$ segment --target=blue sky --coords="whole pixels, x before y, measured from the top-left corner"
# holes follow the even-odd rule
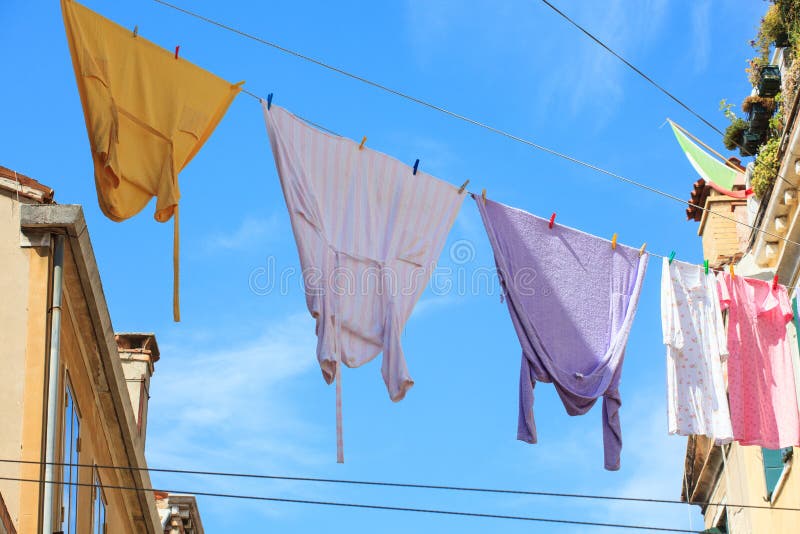
[[[551,386],[538,386],[535,411],[540,443],[532,446],[515,440],[520,349],[505,306],[490,292],[427,291],[407,326],[402,340],[415,386],[400,404],[390,402],[380,375],[379,360],[343,374],[346,464],[335,464],[334,389],[324,384],[315,359],[314,329],[296,275],[285,290],[262,291],[252,283],[266,270],[300,269],[259,105],[240,95],[206,146],[181,175],[182,323],[171,322],[171,226],[154,222],[152,203],[138,217],[120,224],[106,219],[97,206],[89,147],[57,2],[6,0],[0,3],[0,50],[5,79],[0,89],[0,163],[54,187],[58,202],[83,204],[116,331],[156,331],[162,354],[153,379],[147,451],[150,466],[673,498],[679,498],[685,438],[667,436],[665,354],[661,339],[659,309],[660,260],[653,257],[628,347],[622,380],[622,470],[603,471],[600,405],[583,417],[568,417]],[[719,137],[536,0],[487,1],[303,2],[175,1],[179,4],[281,44],[685,198],[696,177],[664,122],[669,116],[721,150]],[[85,0],[87,6],[169,49],[180,44],[182,56],[259,94],[274,93],[276,103],[353,139],[368,135],[368,146],[410,163],[419,157],[423,170],[458,185],[469,177],[472,191],[487,188],[489,197],[546,217],[555,211],[560,223],[639,247],[702,263],[697,224],[686,222],[682,205],[544,154],[205,24],[148,1]],[[723,97],[737,103],[749,90],[743,67],[765,2],[633,0],[560,2],[556,4],[719,126],[726,126],[717,104]],[[161,487],[679,527],[701,526],[698,509],[573,500],[244,481],[154,474],[154,484]],[[326,532],[490,531],[567,533],[574,527],[200,498],[201,515],[208,532],[250,531],[258,523],[265,531]],[[441,269],[468,273],[494,264],[475,205],[466,201],[440,259]],[[465,241],[469,252],[466,261],[450,252]]]

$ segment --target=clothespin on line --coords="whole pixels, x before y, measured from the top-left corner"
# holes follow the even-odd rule
[[[417,173],[420,160],[418,159],[417,158],[413,166],[413,174],[416,175]]]
[[[777,289],[778,283],[778,275],[776,274],[773,279],[772,289],[775,290]]]
[[[180,45],[179,45],[175,47],[175,52],[174,56],[176,60],[179,59],[179,55]]]
[[[647,244],[645,241],[639,250],[639,257],[640,257],[644,254]]]
[[[268,110],[271,109],[271,106],[273,98],[273,93],[269,93],[267,97],[267,108]]]
[[[458,191],[459,194],[462,194],[467,186],[470,182],[470,181],[468,178],[460,187]]]
[[[617,245],[617,240],[618,234],[616,233],[614,233],[611,241],[612,250],[615,250]]]
[[[735,278],[734,267],[735,266],[731,263],[729,266],[730,275],[732,279]]]
[[[134,28],[133,33],[133,37],[136,38],[138,37],[138,26],[137,24]]]
[[[486,189],[482,189],[482,193],[481,194],[483,204],[485,207],[486,201]]]
[[[709,271],[709,260],[705,259],[707,260],[704,260],[704,266],[705,274],[708,275]]]
[[[552,229],[554,225],[554,221],[556,217],[556,213],[554,211],[551,216],[549,222],[549,228]]]
[[[363,150],[365,142],[366,142],[367,138],[367,136],[363,136],[363,137],[359,146],[359,150]]]
[[[670,253],[668,260],[669,264],[671,264],[672,263],[674,259],[676,254],[674,250]]]

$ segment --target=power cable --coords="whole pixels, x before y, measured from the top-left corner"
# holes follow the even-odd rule
[[[719,129],[712,123],[680,99],[626,59],[601,40],[554,5],[549,0],[540,0],[547,6],[615,57],[664,94],[669,98],[693,115],[720,135],[724,137],[724,132]],[[794,186],[791,182],[779,174],[777,176],[788,184]],[[734,141],[735,145],[741,149],[745,149],[742,145]]]
[[[408,512],[478,518],[515,520],[524,521],[585,526],[606,527],[625,529],[646,530],[664,532],[696,533],[697,531],[683,529],[616,523],[609,523],[523,516],[456,511],[436,509],[364,504],[333,501],[323,501],[237,494],[183,490],[144,488],[99,484],[105,491],[111,489],[144,492],[151,492],[155,491],[178,494],[189,494],[199,496],[273,502],[303,504],[375,510]],[[99,486],[98,484],[74,482],[64,482],[12,477],[0,477],[1,480],[33,483],[93,487]]]
[[[480,493],[568,498],[632,502],[654,504],[668,504],[683,505],[688,503],[680,500],[675,500],[652,498],[615,496],[524,490],[472,487],[466,486],[457,486],[379,481],[366,481],[346,479],[339,479],[246,473],[142,467],[124,466],[115,466],[91,464],[56,462],[44,462],[28,460],[20,460],[0,459],[0,463],[10,463],[40,465],[49,465],[91,468],[100,470],[107,469],[130,471],[142,471],[175,474],[289,481],[324,483],[417,489]],[[749,505],[727,504],[736,507],[800,512],[800,508],[778,507],[763,505]],[[701,505],[705,506],[719,504],[710,502],[693,501],[689,504]]]
[[[585,167],[623,182],[657,194],[708,213],[725,219],[787,243],[800,247],[800,243],[779,235],[739,220],[735,218],[686,201],[676,196],[602,168],[513,134],[501,129],[460,114],[355,74],[259,37],[162,0],[152,0],[157,3],[205,22],[286,53],[381,90],[442,113],[557,157]],[[246,93],[258,100],[264,100],[250,91]]]

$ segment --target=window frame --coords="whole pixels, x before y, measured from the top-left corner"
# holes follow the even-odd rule
[[[772,504],[782,488],[782,482],[785,478],[786,473],[790,469],[792,464],[793,448],[790,446],[779,449],[775,449],[761,448],[762,456],[762,466],[764,473],[766,496],[766,500]],[[780,459],[780,466],[778,466],[776,458]]]
[[[64,385],[62,393],[63,408],[61,412],[60,445],[59,449],[60,461],[58,478],[60,487],[56,520],[60,532],[64,534],[78,534],[79,498],[80,467],[74,464],[80,464],[81,452],[81,424],[82,418],[69,372],[64,370]]]
[[[92,508],[92,525],[91,530],[92,534],[106,534],[108,529],[107,524],[107,512],[108,504],[98,470],[96,464],[93,469]],[[100,513],[102,513],[102,524],[99,523]]]

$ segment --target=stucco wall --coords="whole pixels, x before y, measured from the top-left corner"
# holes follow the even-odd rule
[[[19,204],[4,191],[0,191],[0,284],[0,370],[0,456],[4,459],[20,459],[22,432],[24,389],[28,295],[29,250],[20,248]],[[15,527],[19,521],[20,489],[18,482],[0,481],[0,489]],[[20,464],[0,463],[0,476],[20,477]]]

